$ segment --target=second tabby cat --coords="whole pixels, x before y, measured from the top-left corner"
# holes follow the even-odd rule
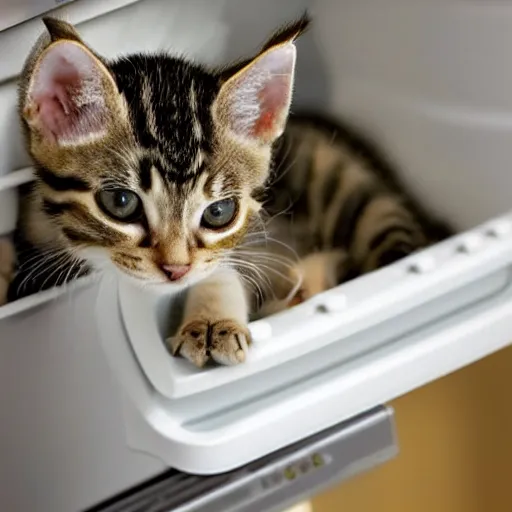
[[[19,95],[19,109],[28,148],[35,165],[37,178],[23,205],[20,244],[52,257],[64,270],[58,275],[79,274],[88,268],[103,268],[150,287],[189,287],[182,326],[168,341],[171,351],[202,367],[210,358],[223,365],[244,362],[250,339],[247,323],[255,288],[260,292],[261,310],[269,312],[287,305],[283,300],[300,300],[359,274],[395,261],[438,238],[426,216],[415,207],[365,145],[334,124],[309,117],[292,117],[285,131],[293,87],[297,38],[310,22],[305,17],[275,33],[255,56],[218,71],[173,56],[136,54],[108,62],[88,47],[69,23],[45,18],[48,33],[39,40],[23,70]],[[264,193],[270,193],[267,220],[262,212]],[[20,287],[21,272],[11,287],[13,298]]]

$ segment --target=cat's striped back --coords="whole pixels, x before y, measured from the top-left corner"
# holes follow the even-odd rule
[[[268,208],[272,212],[288,211],[287,218],[301,256],[336,249],[346,252],[351,261],[350,267],[344,264],[337,278],[338,283],[358,274],[368,272],[389,264],[449,235],[449,228],[428,217],[417,203],[398,181],[386,161],[368,141],[336,122],[313,115],[295,115],[290,118],[285,132],[276,149],[275,168]]]

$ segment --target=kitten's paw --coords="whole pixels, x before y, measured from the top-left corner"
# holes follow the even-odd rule
[[[0,306],[6,303],[9,284],[13,277],[15,260],[15,252],[12,243],[7,239],[0,239]]]
[[[233,365],[241,363],[245,361],[248,348],[251,343],[251,335],[246,325],[240,325],[237,321],[226,319],[217,322],[211,326],[211,338],[210,352],[211,356],[217,363],[225,365]]]
[[[226,319],[218,321],[209,321],[201,319],[187,322],[179,329],[177,335],[168,338],[167,342],[174,356],[181,355],[198,367],[202,367],[211,359],[222,365],[234,365],[244,362],[248,348],[251,343],[251,337],[247,326],[243,325],[232,319]]]

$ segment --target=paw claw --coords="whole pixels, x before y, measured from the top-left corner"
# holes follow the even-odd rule
[[[203,367],[210,358],[221,365],[235,365],[245,361],[248,347],[251,342],[250,334],[247,327],[233,320],[222,320],[215,322],[210,322],[202,320],[190,321],[179,329],[177,335],[166,340],[174,357],[180,355],[199,367]]]

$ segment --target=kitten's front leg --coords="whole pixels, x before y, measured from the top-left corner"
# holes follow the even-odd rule
[[[238,274],[233,271],[224,271],[213,275],[192,287],[187,296],[182,324],[176,335],[166,339],[173,355],[180,355],[186,358],[198,367],[203,367],[210,358],[220,364],[227,365],[234,365],[245,361],[246,353],[251,342],[250,333],[247,326],[248,316],[248,302],[244,287]]]
[[[14,271],[15,253],[13,245],[10,240],[4,238],[0,238],[0,306],[6,303],[9,285],[13,277]]]

